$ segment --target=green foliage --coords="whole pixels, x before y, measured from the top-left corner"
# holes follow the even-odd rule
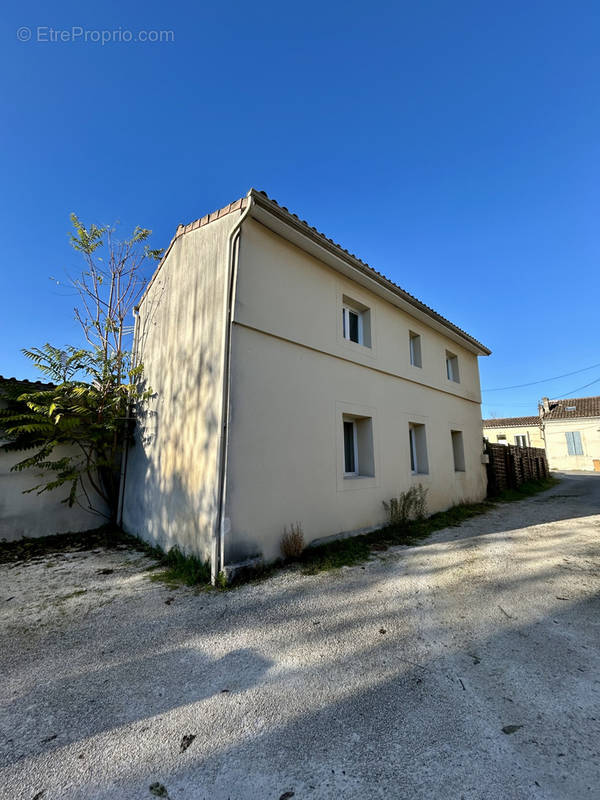
[[[427,490],[422,484],[418,484],[403,492],[396,498],[391,498],[388,504],[383,500],[384,507],[388,515],[389,524],[393,526],[404,526],[411,520],[420,520],[424,518],[426,514],[426,500]]]
[[[161,581],[171,585],[183,584],[193,586],[210,584],[211,571],[209,562],[196,557],[183,554],[178,548],[172,548],[168,553],[158,555],[160,566],[165,568],[153,576],[153,580]]]
[[[126,323],[145,285],[142,269],[146,261],[159,259],[163,252],[149,249],[147,241],[151,231],[137,226],[129,238],[122,241],[114,239],[115,228],[93,225],[86,227],[75,215],[71,215],[74,231],[70,236],[72,247],[84,256],[85,269],[68,283],[79,292],[80,302],[74,314],[82,328],[88,348],[56,347],[47,342],[43,347],[22,350],[49,383],[45,386],[8,382],[1,391],[7,408],[0,412],[0,426],[10,440],[1,448],[6,451],[28,451],[28,455],[14,466],[14,470],[37,469],[43,480],[26,491],[39,493],[63,487],[68,491],[64,501],[70,506],[77,504],[103,514],[114,520],[117,512],[121,453],[131,438],[132,407],[151,396],[151,390],[143,384],[143,365],[135,363],[126,345],[130,330]],[[96,496],[101,497],[100,509],[91,499]]]

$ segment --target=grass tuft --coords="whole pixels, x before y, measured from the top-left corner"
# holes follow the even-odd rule
[[[209,561],[204,561],[194,556],[185,555],[177,548],[173,548],[167,553],[158,553],[159,567],[164,568],[152,574],[151,580],[163,582],[172,587],[183,584],[189,586],[209,585],[211,574]]]

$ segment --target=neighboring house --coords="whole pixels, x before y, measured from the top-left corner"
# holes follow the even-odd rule
[[[541,448],[545,446],[541,431],[539,415],[524,417],[489,419],[483,420],[483,437],[492,443],[496,443]]]
[[[554,400],[543,399],[540,405],[540,417],[542,432],[545,439],[547,456],[550,468],[560,470],[573,470],[600,471],[600,396]]]
[[[491,353],[485,346],[265,195],[251,190],[246,197],[186,226],[180,226],[141,301],[136,322],[135,351],[155,397],[139,409],[135,443],[128,452],[121,518],[125,529],[167,549],[174,546],[211,560],[213,574],[249,557],[278,558],[284,526],[300,522],[307,542],[338,534],[372,528],[386,521],[382,503],[419,483],[426,487],[429,513],[460,502],[481,500],[487,491],[482,449],[478,356]]]
[[[11,471],[11,467],[28,456],[28,451],[6,452],[0,451],[0,540],[14,541],[24,537],[36,537],[66,532],[82,531],[97,527],[107,521],[105,518],[89,511],[80,505],[70,507],[62,501],[68,493],[68,488],[63,487],[38,494],[34,492],[23,493],[42,482],[39,469],[29,469],[21,471]],[[37,382],[21,381],[0,376],[0,408],[5,408],[9,405],[3,394],[19,384],[23,392],[40,390],[52,385]],[[0,431],[0,445],[10,441],[8,437]],[[95,498],[99,508],[103,507],[99,498]],[[53,455],[59,457],[62,451],[56,451]],[[86,505],[86,499],[81,496],[80,501]]]

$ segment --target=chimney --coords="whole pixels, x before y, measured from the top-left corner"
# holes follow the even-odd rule
[[[550,410],[549,399],[548,397],[543,397],[541,401],[540,413],[543,409],[543,413],[545,414],[549,413]]]

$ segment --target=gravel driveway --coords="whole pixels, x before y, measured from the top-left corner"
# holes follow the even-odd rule
[[[390,550],[367,564],[313,577],[291,572],[231,592],[196,594],[190,589],[171,590],[148,579],[148,558],[128,550],[75,553],[0,568],[0,796],[12,800],[79,798],[202,800],[368,798],[591,798],[600,796],[600,474],[566,476],[559,486],[535,498],[502,506],[459,527],[438,532],[420,546]]]

